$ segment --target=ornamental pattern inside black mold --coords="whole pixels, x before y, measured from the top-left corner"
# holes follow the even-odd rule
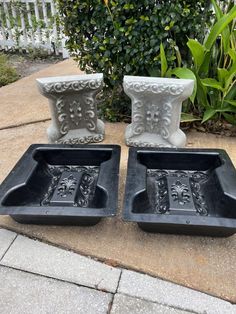
[[[161,214],[165,214],[170,212],[169,208],[170,198],[175,202],[179,202],[178,203],[183,206],[189,202],[191,195],[193,200],[197,215],[208,215],[208,209],[207,204],[202,191],[201,186],[207,180],[209,176],[206,172],[198,171],[167,170],[152,169],[148,169],[147,174],[149,178],[153,178],[155,183],[155,212]],[[168,186],[167,177],[175,177],[176,181],[171,186],[171,195],[168,194]],[[190,185],[191,191],[188,189],[187,185],[181,182],[181,178],[189,178]]]
[[[57,189],[57,193],[63,198],[72,193],[76,187],[78,181],[73,177],[73,173],[77,173],[82,172],[82,178],[80,181],[78,189],[79,189],[79,195],[74,205],[80,207],[89,207],[89,201],[93,198],[95,191],[96,183],[99,172],[99,166],[52,166],[50,165],[44,170],[52,177],[51,182],[48,187],[46,192],[41,202],[41,206],[49,206],[52,197],[55,190]],[[60,178],[63,172],[68,172],[68,177],[62,180],[59,185]]]

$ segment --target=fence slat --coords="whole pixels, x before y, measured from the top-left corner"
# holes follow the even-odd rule
[[[38,7],[38,1],[36,0],[34,2],[34,8],[35,12],[36,22],[39,23],[40,19],[40,17]],[[38,24],[37,29],[38,41],[41,42],[42,40],[41,31],[39,26]]]
[[[63,54],[63,56],[68,56],[68,53],[65,48],[65,42],[63,33],[61,27],[57,27],[56,17],[57,13],[57,9],[54,2],[56,0],[0,0],[0,49],[7,49],[11,48],[15,49],[24,48],[27,52],[27,47],[34,47],[47,49],[49,53]]]
[[[5,14],[6,18],[7,32],[10,40],[11,40],[12,42],[13,38],[11,27],[10,18],[9,14],[8,7],[7,3],[4,1],[6,0],[4,0],[3,5],[3,10]]]
[[[3,16],[2,7],[0,4],[0,18],[1,22],[0,25],[0,29],[1,33],[2,41],[6,41],[5,29],[4,28],[2,24],[3,22],[2,23],[3,19]]]
[[[20,11],[21,26],[23,34],[23,47],[27,47],[27,35],[25,21],[24,16],[21,8]]]
[[[27,15],[28,23],[30,27],[30,31],[31,43],[33,47],[35,44],[34,34],[33,29],[32,17],[31,12],[31,8],[29,2],[26,2]]]

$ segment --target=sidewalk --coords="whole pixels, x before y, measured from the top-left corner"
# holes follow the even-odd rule
[[[136,272],[110,266],[72,252],[61,249],[17,234],[8,230],[0,229],[0,314],[10,314],[68,313],[89,313],[134,314],[170,314],[198,313],[207,314],[231,314],[236,313],[236,306],[217,298],[178,285]]]
[[[100,144],[117,144],[121,146],[121,156],[119,186],[119,199],[116,217],[104,219],[94,227],[66,226],[47,226],[18,224],[8,216],[0,216],[0,227],[44,241],[84,255],[92,256],[115,265],[151,275],[224,299],[236,304],[236,235],[228,238],[195,237],[178,235],[162,234],[151,234],[143,232],[135,223],[127,223],[122,220],[123,200],[127,166],[128,148],[125,144],[124,135],[126,127],[126,123],[105,123],[105,140]],[[39,77],[78,74],[82,73],[72,60],[66,60],[45,69],[0,89],[0,103],[1,108],[0,121],[0,182],[4,179],[31,143],[47,143],[46,130],[50,123],[50,117],[48,99],[40,95],[37,89],[35,78]],[[226,150],[236,167],[236,151],[235,138],[202,133],[191,131],[187,133],[187,147],[221,148]]]

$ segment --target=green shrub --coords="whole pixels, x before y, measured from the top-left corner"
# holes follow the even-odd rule
[[[61,17],[64,27],[65,33],[68,37],[67,47],[79,63],[80,68],[88,73],[93,72],[103,72],[108,90],[109,105],[104,108],[104,115],[109,118],[115,115],[123,116],[127,114],[127,100],[122,93],[121,83],[124,75],[148,75],[150,68],[158,67],[160,63],[159,53],[161,41],[166,48],[167,61],[174,66],[180,61],[175,57],[181,54],[183,62],[188,63],[189,58],[186,43],[188,39],[197,37],[201,40],[204,33],[204,27],[211,14],[208,9],[209,1],[178,0],[174,1],[160,0],[103,0],[75,0],[69,1],[57,0]],[[113,89],[112,95],[109,93]]]
[[[224,13],[220,8],[215,0],[211,0],[215,11],[216,21],[209,31],[202,43],[193,39],[189,39],[187,44],[192,56],[192,64],[190,68],[182,67],[172,68],[168,66],[163,47],[161,50],[161,70],[162,76],[170,77],[172,75],[182,78],[189,78],[195,80],[195,87],[194,92],[190,99],[192,103],[189,107],[190,113],[194,113],[198,120],[202,118],[202,123],[206,122],[211,119],[217,120],[223,117],[228,123],[236,125],[236,34],[235,30],[236,6],[231,4],[231,0]],[[194,117],[187,115],[187,119],[193,121]]]
[[[6,55],[2,54],[0,54],[0,87],[3,86],[4,86],[17,80],[19,77],[16,70],[8,63],[8,59]]]

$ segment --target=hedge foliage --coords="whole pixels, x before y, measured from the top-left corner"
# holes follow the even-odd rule
[[[200,41],[204,35],[204,27],[210,16],[209,5],[209,1],[202,0],[198,1],[186,0],[178,0],[174,1],[162,0],[103,0],[73,0],[69,1],[57,0],[62,22],[64,26],[65,33],[68,37],[67,47],[75,57],[79,64],[80,68],[88,73],[95,72],[103,72],[105,77],[105,82],[109,88],[114,90],[111,101],[117,101],[121,107],[121,99],[119,86],[122,81],[124,75],[147,75],[151,69],[156,68],[160,65],[160,43],[164,45],[168,61],[173,65],[178,65],[178,51],[180,51],[183,63],[188,63],[189,57],[186,47],[186,43],[188,38],[198,38]]]

